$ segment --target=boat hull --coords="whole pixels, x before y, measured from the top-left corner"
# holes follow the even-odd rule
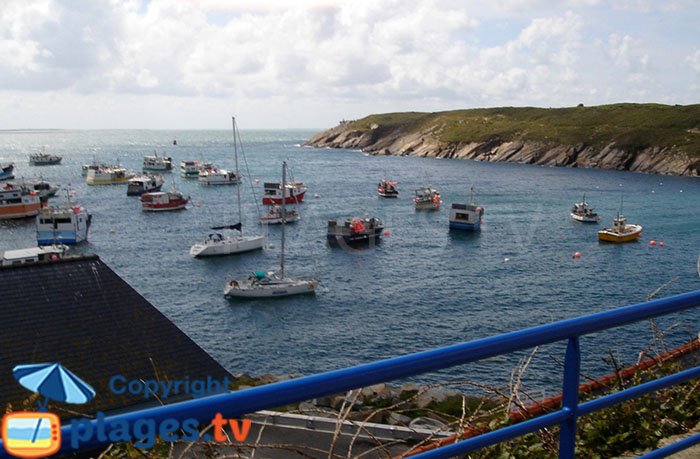
[[[303,201],[306,191],[300,193],[292,196],[287,196],[283,199],[285,204],[293,204],[300,203]],[[282,204],[282,198],[276,198],[272,197],[264,196],[262,200],[263,205],[267,205]]]
[[[365,232],[353,234],[333,234],[331,233],[327,234],[327,240],[329,244],[336,246],[345,245],[352,246],[367,245],[373,243],[380,243],[383,228],[376,228],[369,232]]]
[[[71,245],[75,245],[87,240],[87,231],[84,235],[75,231],[66,230],[64,231],[37,231],[37,244],[40,246],[60,244]]]
[[[254,288],[246,283],[239,286],[233,283],[237,281],[232,281],[228,283],[224,290],[225,297],[230,298],[264,298],[285,297],[295,295],[310,294],[314,294],[318,281],[314,279],[295,279],[290,281],[283,280],[265,285],[259,285]]]
[[[118,185],[128,183],[129,177],[114,177],[98,178],[92,177],[88,174],[86,181],[87,185]]]
[[[180,210],[185,209],[188,202],[188,200],[182,200],[182,201],[167,203],[169,204],[160,204],[142,203],[142,210],[151,212],[170,211]]]
[[[398,198],[399,194],[398,192],[393,193],[389,193],[378,191],[378,195],[381,197],[386,198]]]
[[[633,242],[639,239],[642,235],[642,227],[638,225],[628,225],[628,227],[632,226],[636,227],[628,232],[622,233],[622,234],[611,231],[609,229],[599,230],[598,235],[599,241],[604,242],[618,243],[622,243]]]
[[[264,235],[262,236],[253,236],[233,237],[225,238],[220,241],[207,241],[192,246],[190,250],[190,255],[197,258],[201,257],[216,256],[222,256],[229,255],[262,249],[266,239]]]
[[[441,205],[441,201],[436,202],[430,201],[417,201],[415,202],[414,202],[416,211],[417,210],[439,210]]]
[[[260,224],[280,224],[284,221],[282,217],[266,217],[264,216],[260,218]],[[296,222],[301,219],[299,215],[289,215],[288,213],[285,223],[288,224]]]
[[[571,218],[574,220],[585,223],[599,223],[600,218],[597,216],[593,217],[580,215],[574,213],[570,213]]]
[[[474,223],[470,223],[455,221],[449,221],[449,230],[468,231],[481,231],[481,222],[479,221]]]
[[[16,219],[32,217],[36,216],[40,210],[40,204],[38,200],[34,203],[22,204],[4,206],[0,206],[0,219]]]

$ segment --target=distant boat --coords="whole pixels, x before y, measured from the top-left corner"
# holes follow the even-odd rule
[[[613,220],[613,226],[610,228],[606,228],[598,231],[598,237],[600,241],[618,243],[633,242],[642,236],[642,226],[637,224],[626,224],[626,218],[618,212],[617,216]]]
[[[49,197],[54,197],[58,191],[60,187],[52,184],[40,178],[36,179],[24,179],[14,182],[20,186],[24,186],[31,190],[35,191],[39,196],[42,201],[46,201]]]
[[[265,235],[244,235],[242,229],[242,216],[240,196],[240,187],[236,187],[237,195],[237,202],[239,222],[232,225],[225,225],[212,227],[214,231],[223,230],[237,231],[238,234],[226,236],[218,232],[209,234],[207,238],[203,241],[192,245],[190,249],[190,255],[195,257],[221,256],[241,253],[254,250],[262,249],[266,239]],[[238,132],[235,118],[232,118],[232,125],[234,144],[234,151],[236,170],[238,170],[238,148],[241,141]]]
[[[264,194],[261,202],[265,205],[277,205],[282,204],[283,195],[285,204],[297,204],[303,201],[307,188],[302,182],[296,181],[292,183],[286,183],[286,185],[283,193],[281,184],[277,182],[270,182],[264,183]]]
[[[391,181],[386,179],[382,179],[378,184],[377,192],[379,196],[387,198],[397,198],[399,194],[397,187],[398,183],[394,181]]]
[[[155,171],[166,172],[172,170],[172,158],[167,156],[160,156],[155,152],[154,155],[150,155],[144,156],[143,163],[143,171]]]
[[[593,210],[586,201],[584,192],[583,196],[582,201],[574,204],[570,213],[571,218],[578,221],[586,223],[599,223],[600,217]]]
[[[200,170],[198,174],[198,180],[200,184],[209,185],[233,185],[241,183],[241,179],[237,172],[212,167],[202,170]]]
[[[10,219],[30,217],[36,216],[39,212],[41,206],[39,194],[32,190],[26,187],[10,183],[5,183],[0,189],[0,219]]]
[[[171,211],[184,209],[190,200],[189,196],[185,197],[181,192],[175,190],[171,190],[166,192],[155,192],[145,193],[140,196],[143,211]]]
[[[196,179],[199,177],[200,171],[208,169],[213,167],[212,163],[207,162],[187,161],[183,160],[180,164],[180,176],[184,178],[192,179]]]
[[[102,167],[94,168],[90,167],[87,171],[86,181],[88,185],[115,185],[127,183],[129,179],[136,175],[128,172],[125,168],[118,167]]]
[[[350,246],[366,244],[379,243],[384,229],[384,224],[380,219],[375,217],[369,218],[362,218],[357,217],[353,218],[349,218],[340,224],[335,220],[329,220],[327,228],[327,241],[332,245],[346,245]]]
[[[88,240],[88,233],[92,220],[92,215],[88,213],[86,209],[78,204],[71,204],[70,199],[66,205],[58,206],[50,206],[42,209],[36,218],[36,236],[38,245],[68,244],[69,245],[76,244]]]
[[[480,231],[484,211],[483,207],[475,205],[473,201],[473,186],[470,192],[469,204],[452,203],[449,219],[449,228],[453,230]]]
[[[300,214],[294,210],[286,210],[283,212],[281,207],[276,205],[272,205],[269,209],[268,213],[260,217],[260,222],[263,224],[280,224],[284,222],[289,223],[297,222],[300,218]]]
[[[232,280],[227,283],[224,290],[224,294],[227,298],[236,297],[261,298],[278,297],[314,293],[319,281],[316,277],[285,277],[285,235],[286,209],[283,201],[280,208],[282,215],[280,269],[279,273],[272,272],[268,273],[257,271],[246,279]],[[286,162],[283,162],[282,177],[282,183],[286,183]]]
[[[442,202],[438,191],[430,186],[426,186],[415,190],[415,196],[413,200],[416,210],[438,210]]]
[[[7,164],[1,164],[0,162],[0,181],[5,180],[9,180],[14,178],[13,172],[14,168],[14,164],[11,163]]]
[[[54,154],[45,153],[44,151],[32,154],[30,154],[29,159],[30,164],[35,166],[39,166],[60,164],[62,157]]]
[[[147,174],[142,175],[138,175],[128,180],[127,192],[127,196],[139,196],[145,193],[160,191],[164,182],[162,175]]]
[[[8,250],[4,252],[0,261],[0,265],[7,266],[11,266],[35,263],[45,261],[61,259],[69,249],[66,245],[51,245],[53,246],[34,247],[22,249]]]

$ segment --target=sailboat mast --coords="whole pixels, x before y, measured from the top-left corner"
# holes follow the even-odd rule
[[[234,148],[235,160],[235,174],[240,177],[239,173],[239,169],[237,151],[237,145],[236,126],[235,117],[232,117],[233,137]],[[243,234],[242,225],[241,197],[240,196],[240,186],[236,186],[237,192],[237,201],[238,209],[239,223],[241,223],[240,231],[241,235]]]
[[[282,195],[281,214],[282,218],[281,231],[281,244],[280,267],[280,272],[281,278],[284,278],[284,262],[285,240],[285,234],[286,212],[285,197],[284,195],[286,179],[286,161],[283,161],[282,170],[282,188],[283,192]]]

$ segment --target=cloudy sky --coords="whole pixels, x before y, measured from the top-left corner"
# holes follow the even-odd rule
[[[396,111],[436,111],[472,107],[593,105],[625,101],[689,104],[700,103],[700,6],[697,0],[494,0],[490,1],[452,0],[289,0],[2,0],[0,11],[0,129],[29,128],[226,128],[233,113],[242,128],[322,128],[372,113]]]

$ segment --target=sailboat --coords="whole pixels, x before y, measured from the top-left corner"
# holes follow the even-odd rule
[[[225,236],[220,232],[210,233],[204,241],[194,244],[190,250],[190,255],[194,257],[219,256],[241,253],[258,249],[262,249],[266,239],[265,235],[243,235],[242,224],[240,187],[236,187],[237,191],[237,201],[239,218],[239,222],[233,225],[215,226],[210,229],[217,231],[220,230],[227,230],[236,231],[239,233],[229,236]],[[238,146],[242,147],[235,117],[232,117],[236,174],[238,176]]]
[[[286,277],[284,263],[285,237],[286,209],[284,199],[281,204],[282,221],[281,230],[281,245],[280,268],[279,273],[259,271],[253,272],[248,278],[239,280],[234,279],[228,282],[224,289],[224,297],[263,298],[287,296],[310,293],[314,293],[320,279],[313,277]],[[286,162],[283,162],[282,175],[282,183],[286,183]]]

